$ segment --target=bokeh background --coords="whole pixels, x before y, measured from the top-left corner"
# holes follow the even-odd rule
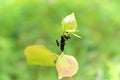
[[[61,20],[66,16],[73,12],[75,13],[79,31],[77,34],[81,36],[83,38],[79,39],[73,36],[72,37],[67,43],[65,49],[65,53],[68,54],[72,55],[78,60],[79,64],[79,69],[78,73],[74,76],[74,80],[120,80],[120,0],[0,0],[0,80],[57,80],[57,72],[55,68],[56,67],[45,67],[33,65],[28,65],[24,54],[24,50],[26,46],[38,44],[39,45],[43,45],[48,48],[55,53],[60,54],[60,50],[59,49],[56,45],[55,40],[60,38],[61,35],[63,30],[62,29]]]

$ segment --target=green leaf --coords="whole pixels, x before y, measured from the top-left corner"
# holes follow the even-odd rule
[[[74,13],[71,13],[71,14],[67,16],[64,18],[63,17],[62,24],[64,32],[63,33],[64,35],[68,34],[72,34],[77,37],[80,38],[81,38],[81,37],[75,34],[73,34],[79,30],[76,30],[77,26],[77,24]]]
[[[42,46],[38,46],[36,45],[34,46],[28,46],[25,50],[24,52],[27,59],[28,64],[34,64],[44,66],[55,66],[55,62],[57,59],[57,55],[56,55],[52,52],[46,48]]]
[[[78,63],[76,59],[72,56],[70,55],[65,55],[63,52],[59,57],[56,63],[56,67],[58,72],[58,76],[60,76],[57,78],[62,79],[64,77],[71,77],[77,73],[79,66],[78,68]]]
[[[64,30],[64,33],[69,32],[67,33],[76,32],[77,24],[74,13],[71,13],[71,14],[67,16],[64,18],[63,17],[62,24]]]

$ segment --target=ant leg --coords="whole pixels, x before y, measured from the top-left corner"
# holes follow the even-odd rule
[[[59,41],[57,39],[56,42],[57,46],[59,46]]]

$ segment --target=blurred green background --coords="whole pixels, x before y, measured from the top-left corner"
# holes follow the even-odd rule
[[[60,39],[62,32],[61,20],[66,16],[73,12],[75,13],[78,25],[78,30],[80,31],[76,34],[81,35],[82,39],[79,39],[73,36],[72,37],[67,43],[65,49],[65,53],[68,54],[75,56],[79,63],[79,71],[74,77],[75,80],[120,80],[120,0],[64,0],[0,0],[0,80],[57,80],[57,72],[55,68],[56,67],[45,67],[32,65],[28,65],[24,54],[24,50],[26,46],[38,44],[39,45],[43,45],[50,49],[52,51],[60,55],[60,51],[55,42],[56,39]]]

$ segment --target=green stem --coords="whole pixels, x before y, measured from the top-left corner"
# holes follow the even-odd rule
[[[74,78],[72,77],[70,77],[70,80],[74,80]]]

